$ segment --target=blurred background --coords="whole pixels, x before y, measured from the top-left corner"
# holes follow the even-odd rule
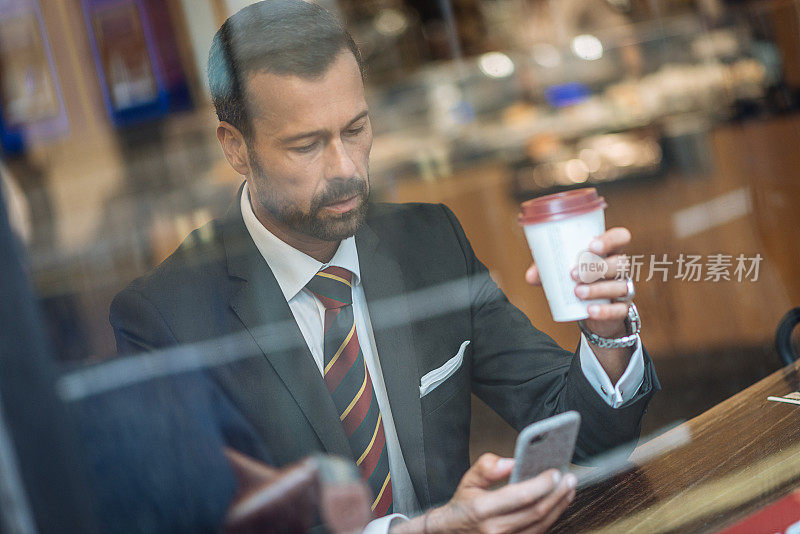
[[[476,251],[507,295],[539,327],[571,351],[579,340],[575,323],[553,323],[544,295],[522,280],[532,257],[516,218],[520,200],[588,184],[597,187],[608,203],[607,226],[628,226],[634,236],[630,252],[645,261],[637,285],[637,302],[643,318],[643,340],[655,362],[664,391],[654,399],[645,420],[645,434],[695,416],[780,367],[772,341],[779,320],[800,298],[800,3],[787,0],[319,0],[344,19],[364,52],[375,141],[370,165],[374,200],[443,202],[456,211]],[[164,260],[193,229],[224,213],[242,180],[226,163],[215,136],[216,121],[205,84],[205,62],[213,34],[225,18],[250,2],[239,0],[0,0],[0,133],[3,191],[21,241],[28,251],[29,267],[57,356],[67,364],[107,359],[115,354],[114,339],[107,318],[111,298],[129,282]],[[473,457],[487,450],[510,455],[514,432],[476,399],[472,443]],[[678,257],[729,256],[728,279],[680,276]],[[738,255],[762,258],[755,273],[738,281],[734,271]],[[650,273],[651,257],[662,263]]]

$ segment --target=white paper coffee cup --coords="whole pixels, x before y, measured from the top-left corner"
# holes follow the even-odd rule
[[[522,204],[519,222],[523,227],[536,264],[553,318],[557,322],[577,321],[588,317],[588,306],[597,303],[608,303],[609,299],[581,300],[573,293],[577,284],[571,277],[571,270],[581,264],[581,280],[591,281],[602,276],[600,269],[605,265],[601,258],[588,251],[588,246],[592,239],[605,232],[604,210],[607,204],[594,188],[584,188],[535,198]]]

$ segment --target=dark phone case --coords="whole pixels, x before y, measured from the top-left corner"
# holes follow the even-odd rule
[[[521,481],[535,476],[549,469],[555,468],[562,472],[566,472],[572,457],[580,425],[580,415],[574,411],[569,411],[532,424],[523,429],[517,440],[515,450],[515,466],[510,479],[511,483]]]

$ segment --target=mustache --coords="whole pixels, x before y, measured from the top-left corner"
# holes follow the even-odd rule
[[[332,182],[314,201],[313,210],[315,211],[320,209],[324,206],[340,202],[355,196],[365,196],[368,190],[367,181],[359,178],[352,178],[347,180]]]

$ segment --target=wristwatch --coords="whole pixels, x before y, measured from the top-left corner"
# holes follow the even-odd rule
[[[631,302],[628,310],[628,314],[626,319],[628,323],[628,330],[630,333],[622,337],[616,338],[604,338],[590,331],[584,324],[584,320],[578,321],[579,328],[591,344],[604,348],[621,348],[634,346],[638,340],[638,336],[641,330],[641,320],[636,305]]]

